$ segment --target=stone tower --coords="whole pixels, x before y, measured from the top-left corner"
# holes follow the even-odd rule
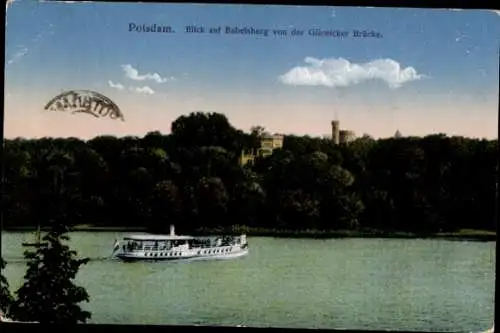
[[[340,138],[340,124],[338,120],[335,120],[331,122],[332,132],[332,139],[334,144],[337,145],[339,144]]]

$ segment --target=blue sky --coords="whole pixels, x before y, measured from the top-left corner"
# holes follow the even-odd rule
[[[169,133],[171,122],[180,115],[199,110],[225,113],[233,125],[246,131],[253,125],[262,125],[272,132],[318,135],[329,134],[329,122],[337,116],[343,127],[378,137],[391,136],[398,129],[405,135],[423,135],[439,132],[450,134],[493,138],[497,136],[498,80],[500,33],[500,14],[490,11],[452,11],[448,10],[283,6],[204,5],[89,3],[53,3],[16,0],[7,10],[5,81],[5,132],[7,137],[72,136],[87,138],[102,134],[141,135],[153,130]],[[45,103],[61,92],[71,89],[85,89],[98,91],[115,101],[125,115],[126,123],[80,114],[47,113],[42,110]],[[270,29],[270,36],[183,33],[186,25],[210,27],[249,27]],[[380,32],[383,38],[353,38],[314,37],[306,35],[311,28],[346,31],[351,34],[354,29]],[[172,26],[176,34],[129,32],[129,23]],[[305,36],[272,36],[272,29],[303,29]]]

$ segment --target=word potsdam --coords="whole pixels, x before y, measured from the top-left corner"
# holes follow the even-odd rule
[[[128,31],[131,32],[142,32],[163,33],[173,33],[174,31],[172,27],[171,26],[155,24],[143,24],[129,23],[129,26]]]

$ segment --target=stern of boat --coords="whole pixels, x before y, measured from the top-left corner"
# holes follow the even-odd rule
[[[241,248],[243,249],[247,249],[248,247],[247,239],[246,234],[242,234],[240,237]]]

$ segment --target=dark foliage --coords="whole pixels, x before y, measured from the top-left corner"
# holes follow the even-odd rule
[[[76,259],[77,253],[62,242],[70,240],[65,234],[68,228],[54,225],[48,233],[43,237],[40,245],[33,251],[25,251],[25,257],[28,261],[24,284],[17,290],[11,313],[14,319],[21,321],[32,321],[42,323],[73,324],[86,322],[90,317],[90,313],[81,309],[79,303],[90,300],[84,287],[77,286],[73,283],[80,266],[87,263],[89,259]]]
[[[6,265],[5,261],[0,256],[0,311],[5,314],[8,315],[13,299],[9,289],[9,285],[7,279],[4,277],[3,272],[4,268],[5,270]]]
[[[242,167],[239,162],[241,152],[256,149],[257,136],[263,130],[257,126],[249,135],[232,127],[226,117],[220,114],[194,113],[177,119],[172,125],[172,135],[151,132],[143,138],[100,136],[86,142],[74,139],[7,140],[5,145],[6,183],[5,214],[6,227],[36,225],[40,221],[50,221],[56,208],[68,225],[87,224],[106,226],[145,226],[156,232],[168,231],[168,225],[174,222],[178,230],[193,231],[202,227],[213,228],[237,225],[294,230],[309,229],[331,230],[368,228],[377,230],[428,233],[461,229],[495,229],[494,214],[498,142],[440,135],[431,135],[423,138],[399,137],[378,140],[362,137],[347,145],[334,146],[328,139],[290,136],[285,137],[284,148],[275,150],[271,157],[257,159],[254,165]],[[56,197],[61,205],[52,206]],[[62,187],[62,194],[54,189]]]

